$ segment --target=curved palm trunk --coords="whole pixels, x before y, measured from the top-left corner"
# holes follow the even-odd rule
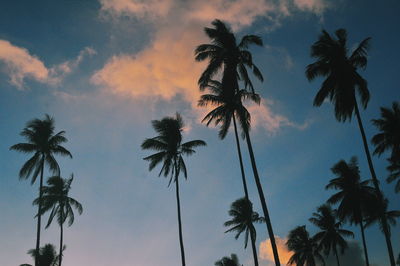
[[[62,264],[62,259],[63,253],[62,255],[63,249],[63,223],[61,223],[60,226],[60,240],[59,255],[59,265],[57,266],[61,266]],[[64,217],[61,217],[61,220],[63,220],[62,218]]]
[[[337,263],[337,265],[340,266],[339,257],[337,251],[336,245],[334,245],[334,252],[336,257]]]
[[[259,177],[255,160],[253,151],[248,130],[246,128],[245,132],[247,144],[253,170],[255,181],[257,188],[262,207],[264,215],[266,222],[267,228],[271,243],[271,245],[273,252],[275,263],[276,266],[280,266],[280,264],[278,252],[272,227],[267,206],[262,187],[260,181]]]
[[[179,188],[178,180],[178,176],[177,175],[175,179],[176,189],[177,208],[178,218],[179,236],[180,245],[181,253],[182,266],[185,266],[185,258],[183,241],[182,230],[181,216],[180,207]]]
[[[363,244],[364,252],[366,263],[367,266],[369,266],[369,262],[367,248],[365,239],[364,228],[363,222],[361,221],[360,223],[360,227],[362,236],[362,240]]]
[[[42,193],[43,182],[44,168],[44,157],[42,157],[41,168],[40,178],[39,195],[38,214],[37,213],[38,218],[37,223],[37,230],[36,249],[36,254],[39,254],[40,244],[40,240],[41,222],[41,213]],[[39,255],[35,256],[35,266],[39,266]]]
[[[255,243],[255,238],[250,232],[251,240],[252,248],[254,261],[254,265],[257,266],[259,265],[258,260],[257,251]]]
[[[363,126],[360,114],[358,107],[357,101],[355,99],[355,111],[358,123],[362,138],[363,142],[363,144],[366,155],[374,186],[379,199],[383,199],[383,195],[379,187],[379,182],[376,176],[369,149],[368,144]],[[391,241],[390,236],[389,226],[385,215],[383,214],[381,217],[382,225],[384,233],[390,260],[391,266],[395,266],[395,260]]]
[[[240,166],[242,177],[243,186],[246,199],[249,199],[245,175],[243,163],[240,146],[238,134],[237,130],[237,126],[236,122],[235,115],[233,115],[233,119],[234,127],[236,142],[237,147]]]

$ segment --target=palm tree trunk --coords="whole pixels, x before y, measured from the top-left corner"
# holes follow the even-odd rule
[[[334,245],[334,252],[336,257],[337,263],[337,265],[340,266],[339,257],[337,251],[336,245]]]
[[[366,265],[369,266],[369,262],[367,248],[365,238],[364,230],[364,226],[362,220],[362,218],[360,224],[360,225],[362,237],[362,239],[364,251],[366,261]]]
[[[257,266],[259,265],[258,260],[257,251],[255,243],[255,238],[251,233],[250,231],[250,233],[252,248],[253,255],[254,261],[254,265]]]
[[[60,249],[59,254],[59,265],[57,266],[61,266],[62,264],[62,259],[63,253],[62,255],[63,249],[63,224],[60,224],[60,247],[59,251]]]
[[[245,175],[243,163],[241,152],[239,139],[237,130],[237,126],[236,122],[235,115],[233,115],[233,119],[235,135],[237,147],[239,160],[240,164],[241,173],[242,177],[243,186],[246,199],[249,199]]]
[[[181,216],[180,207],[179,188],[178,180],[178,176],[176,175],[175,181],[176,187],[176,193],[177,205],[178,221],[179,233],[179,237],[181,253],[182,266],[185,266],[185,258],[183,241],[182,230]]]
[[[40,241],[41,221],[41,213],[42,193],[43,182],[44,168],[44,157],[42,157],[41,168],[40,178],[39,195],[38,212],[37,217],[38,215],[37,226],[37,232],[36,247],[35,266],[39,266],[39,257]]]
[[[379,187],[379,182],[376,176],[369,149],[368,144],[363,126],[358,106],[356,99],[355,100],[355,111],[359,127],[361,134],[366,155],[373,182],[378,198],[382,203],[383,201],[383,195]],[[393,252],[392,243],[391,243],[389,227],[386,217],[383,213],[381,217],[381,220],[386,242],[390,260],[391,266],[395,266],[395,260]]]
[[[249,134],[248,129],[245,130],[247,144],[253,170],[255,181],[257,188],[262,207],[264,215],[264,217],[266,221],[267,228],[270,239],[272,249],[276,266],[280,266],[280,264],[278,252],[272,227],[271,221],[269,215],[266,202],[263,191],[260,181],[254,156]]]

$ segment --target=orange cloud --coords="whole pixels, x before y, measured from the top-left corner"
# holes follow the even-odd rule
[[[286,265],[293,254],[293,252],[289,251],[287,248],[285,244],[287,240],[288,239],[283,239],[278,236],[275,236],[276,243],[278,251],[280,261],[282,265]],[[263,260],[265,260],[270,262],[274,262],[274,258],[271,246],[270,240],[266,238],[266,240],[261,242],[259,248],[259,257]]]

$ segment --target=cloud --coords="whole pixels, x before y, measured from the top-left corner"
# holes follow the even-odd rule
[[[160,17],[165,17],[171,9],[174,0],[165,0],[161,1],[157,0],[100,0],[102,10],[110,12],[117,16],[123,14],[127,15],[131,14],[136,16],[139,18],[150,18],[154,19]]]
[[[91,48],[86,48],[81,51],[76,59],[67,61],[58,65],[56,65],[50,68],[46,67],[44,63],[37,56],[30,54],[27,49],[13,45],[8,40],[0,40],[0,60],[4,65],[4,69],[1,69],[10,77],[10,83],[20,89],[24,89],[25,85],[25,79],[29,78],[38,82],[54,86],[59,84],[67,74],[71,73],[80,63],[85,55],[91,55],[96,52]]]
[[[288,239],[283,239],[278,236],[275,236],[276,243],[280,260],[280,261],[282,265],[286,265],[293,254],[292,252],[288,250],[285,244],[287,240]],[[266,240],[261,242],[259,246],[259,256],[261,260],[264,260],[270,262],[274,262],[274,258],[271,246],[270,240],[266,238]]]
[[[321,14],[329,7],[328,3],[324,0],[294,0],[294,5],[299,9],[303,11],[310,11],[312,12],[320,15]]]

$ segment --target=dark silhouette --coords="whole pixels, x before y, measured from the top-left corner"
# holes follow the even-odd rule
[[[398,193],[400,192],[400,128],[400,110],[398,102],[393,102],[391,109],[383,107],[380,108],[381,112],[381,118],[372,120],[373,124],[378,128],[379,132],[372,138],[372,142],[375,146],[374,154],[378,154],[379,156],[384,152],[388,150],[391,152],[388,160],[390,164],[388,167],[390,174],[388,178],[387,177],[387,182],[390,183],[398,179],[395,188],[395,192]]]
[[[378,223],[380,229],[383,233],[383,225],[381,217],[385,216],[388,223],[394,226],[396,225],[396,220],[400,215],[400,211],[395,210],[389,211],[387,210],[389,201],[386,198],[383,202],[379,202],[379,198],[377,198],[377,199],[366,206],[365,219],[365,226],[367,227],[375,223]],[[389,234],[391,233],[390,226],[389,227]]]
[[[351,120],[354,111],[357,119],[373,183],[379,197],[384,198],[379,186],[379,182],[376,176],[371,157],[358,106],[356,96],[356,90],[361,98],[362,107],[366,108],[370,97],[366,80],[356,70],[360,68],[364,69],[367,64],[367,51],[369,47],[370,38],[364,39],[350,55],[348,55],[347,40],[347,32],[343,29],[338,29],[335,33],[337,39],[331,37],[328,32],[323,30],[318,40],[311,46],[311,56],[318,60],[306,67],[306,76],[310,81],[319,76],[326,77],[314,100],[314,106],[320,106],[327,98],[331,101],[335,107],[335,113],[336,119],[340,122],[344,122],[348,119]],[[394,256],[386,219],[382,217],[385,238],[388,250],[391,266],[395,265]]]
[[[262,40],[259,36],[253,35],[245,35],[237,46],[236,42],[236,38],[230,29],[221,21],[217,19],[212,22],[213,28],[205,27],[205,33],[211,40],[211,44],[203,44],[198,46],[195,51],[197,61],[209,60],[208,65],[202,74],[198,82],[201,90],[207,87],[214,76],[222,69],[222,90],[227,90],[227,93],[234,94],[239,92],[239,80],[243,81],[246,90],[249,89],[254,94],[254,88],[247,71],[249,67],[260,81],[264,81],[262,75],[258,68],[254,65],[251,53],[247,50],[250,45],[255,45],[262,46]],[[265,198],[259,177],[249,133],[250,127],[244,127],[243,130],[246,140],[248,148],[255,181],[260,199],[274,256],[275,264],[280,265],[279,257],[271,222]],[[250,117],[242,119],[247,119],[250,123]]]
[[[59,259],[58,266],[62,266],[63,246],[63,225],[68,218],[68,226],[72,225],[74,221],[74,214],[73,209],[75,208],[81,215],[83,211],[82,205],[76,200],[68,196],[70,190],[73,179],[73,175],[68,179],[64,179],[59,176],[50,177],[47,181],[48,186],[43,186],[41,211],[39,212],[42,214],[51,210],[48,222],[45,228],[48,228],[52,222],[55,216],[60,227],[60,242]],[[37,205],[39,204],[39,198],[34,200],[34,204]]]
[[[320,252],[319,254],[318,244],[315,238],[310,237],[305,225],[299,226],[289,232],[288,239],[286,244],[289,250],[295,253],[290,257],[288,264],[292,265],[293,264],[299,265],[316,266],[316,260],[319,260],[324,266],[325,264],[324,260]]]
[[[245,248],[247,248],[249,233],[251,236],[251,242],[255,266],[259,266],[256,246],[255,242],[256,240],[256,230],[253,223],[258,223],[265,222],[264,218],[260,217],[258,213],[253,211],[252,203],[246,198],[240,198],[232,203],[229,211],[229,215],[233,218],[232,219],[224,223],[225,227],[232,227],[225,232],[236,232],[235,239],[238,239],[241,233],[245,232]]]
[[[336,220],[336,210],[332,210],[330,205],[325,204],[317,208],[317,212],[313,212],[313,217],[308,220],[322,230],[315,234],[313,238],[318,242],[318,248],[322,250],[326,254],[324,255],[329,256],[331,249],[335,255],[337,261],[337,265],[340,266],[340,263],[337,248],[339,246],[342,254],[348,246],[346,241],[343,237],[354,237],[354,234],[350,230],[341,229],[342,223]]]
[[[28,161],[26,161],[20,170],[19,175],[20,179],[27,179],[31,175],[31,185],[35,182],[39,174],[40,175],[39,196],[40,200],[42,197],[43,177],[45,164],[53,174],[58,175],[60,174],[60,169],[54,155],[68,156],[72,158],[71,153],[60,144],[67,142],[67,139],[64,135],[66,131],[61,131],[56,134],[54,134],[55,127],[53,118],[46,114],[44,120],[34,119],[28,122],[27,123],[25,128],[21,131],[20,135],[26,138],[27,143],[19,143],[10,147],[10,150],[13,150],[25,153],[35,153]],[[41,223],[41,216],[40,212],[41,206],[40,201],[38,205],[37,224],[36,254],[39,254]],[[35,266],[38,266],[38,257],[35,257]]]
[[[216,262],[215,261],[215,266],[240,266],[238,258],[236,254],[231,254],[231,257],[224,257],[220,260]]]
[[[182,266],[185,266],[185,260],[182,230],[179,191],[179,181],[178,177],[182,169],[185,179],[187,179],[187,170],[182,155],[191,155],[195,153],[194,148],[207,145],[203,140],[195,140],[184,143],[182,143],[182,132],[184,125],[181,117],[177,112],[176,117],[166,117],[161,120],[153,120],[152,125],[154,129],[159,135],[152,138],[145,139],[141,146],[144,149],[154,150],[158,152],[143,159],[149,161],[150,161],[149,168],[150,171],[161,162],[163,163],[159,176],[163,173],[166,178],[171,173],[168,187],[174,180],[176,187],[176,192],[178,216],[179,239],[180,243]]]
[[[339,204],[337,211],[338,218],[342,221],[348,221],[352,224],[360,225],[365,258],[367,266],[369,266],[369,262],[367,248],[365,239],[363,218],[364,220],[364,213],[367,205],[370,204],[376,200],[375,195],[375,190],[369,186],[370,180],[361,181],[360,174],[356,157],[351,157],[349,164],[342,160],[335,164],[331,170],[336,176],[336,178],[330,180],[328,186],[327,184],[326,189],[335,189],[339,191],[333,195],[328,199],[328,203],[333,204]]]
[[[38,266],[59,266],[58,263],[58,259],[59,255],[57,255],[56,250],[54,245],[50,244],[46,244],[46,245],[40,248],[38,253],[35,248],[28,251],[28,255],[29,253],[34,259],[36,263],[37,260]],[[19,266],[33,266],[30,264],[22,264]],[[63,249],[65,250],[65,245]]]

